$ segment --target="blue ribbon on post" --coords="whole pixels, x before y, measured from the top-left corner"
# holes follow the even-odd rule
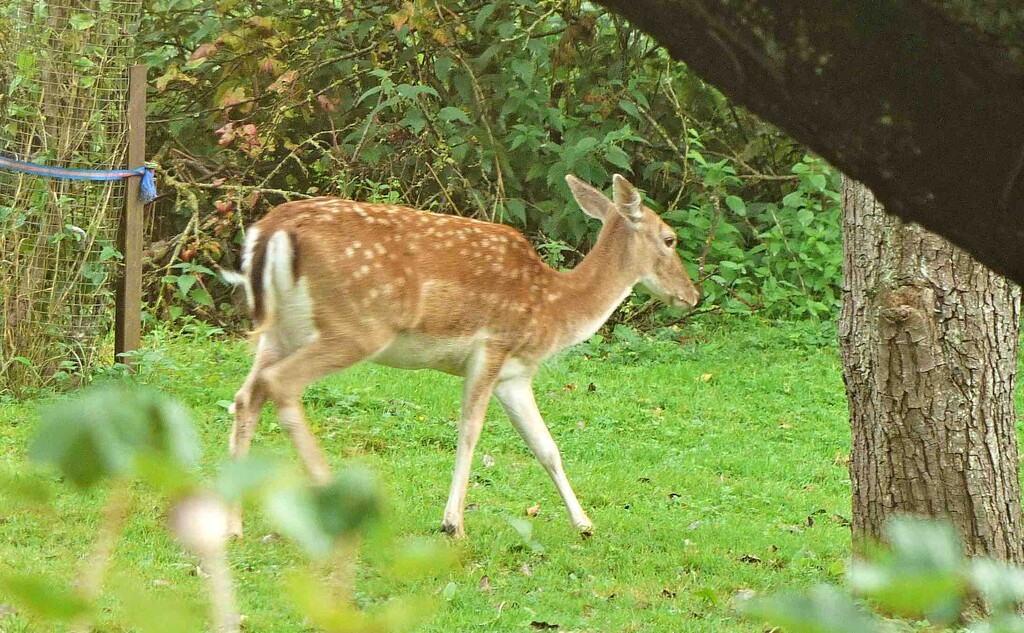
[[[111,181],[134,177],[141,177],[140,184],[140,201],[144,204],[151,202],[158,196],[155,185],[154,169],[145,166],[130,170],[91,170],[53,167],[15,160],[0,156],[0,167],[37,176],[60,179],[99,181]]]

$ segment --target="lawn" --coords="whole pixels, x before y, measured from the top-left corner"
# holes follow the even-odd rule
[[[762,626],[742,620],[733,609],[737,595],[838,579],[849,551],[848,421],[838,358],[831,327],[811,324],[771,324],[749,320],[704,320],[654,339],[610,335],[611,342],[584,345],[549,361],[536,380],[539,405],[561,449],[570,480],[596,526],[594,537],[583,541],[571,527],[552,483],[493,403],[475,459],[466,518],[467,539],[454,545],[458,560],[449,571],[398,582],[386,571],[386,557],[369,550],[360,564],[356,598],[370,610],[397,596],[425,593],[435,597],[436,611],[418,630],[427,631],[621,631],[762,631]],[[422,538],[445,540],[437,534],[453,464],[460,381],[434,372],[406,372],[366,364],[312,386],[306,396],[308,416],[335,467],[355,462],[373,469],[387,489],[386,526],[401,541]],[[159,332],[149,336],[140,379],[178,397],[190,407],[206,450],[202,468],[212,475],[225,455],[231,421],[226,406],[248,370],[249,344],[199,327],[184,333]],[[80,565],[99,517],[103,493],[77,494],[61,490],[50,511],[0,506],[0,559],[7,571],[44,573],[68,583]],[[193,558],[183,553],[161,526],[162,506],[150,491],[140,486],[133,490],[135,509],[118,549],[113,585],[135,582],[145,588],[145,600],[172,599],[178,612],[203,613],[203,585]],[[269,537],[272,527],[255,511],[246,514],[246,539],[231,544],[230,558],[248,631],[312,631],[281,590],[290,570],[305,563],[302,553],[286,540]],[[22,472],[39,402],[0,403],[0,471]],[[255,439],[255,450],[297,460],[268,409]],[[133,631],[124,621],[132,605],[108,596],[103,603],[103,631]],[[20,613],[0,617],[0,631],[48,631],[54,628]],[[509,519],[527,518],[538,547],[528,547]]]

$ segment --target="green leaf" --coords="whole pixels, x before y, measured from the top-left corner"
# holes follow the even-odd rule
[[[438,117],[445,121],[459,121],[467,124],[471,124],[471,121],[467,115],[462,109],[452,106],[447,106],[438,111]]]
[[[498,5],[494,3],[485,3],[478,13],[473,22],[473,31],[480,31],[481,29],[496,9]]]
[[[574,151],[579,154],[583,154],[597,146],[598,142],[596,138],[587,136],[580,139],[574,146]]]
[[[84,30],[90,28],[95,25],[96,21],[95,17],[85,13],[75,13],[69,19],[69,23],[75,30]]]
[[[49,581],[37,577],[24,575],[0,575],[0,594],[20,607],[46,619],[65,621],[86,613],[89,609],[88,604],[76,596],[71,591],[53,586]]]
[[[794,208],[806,206],[806,200],[804,199],[802,191],[797,190],[785,195],[782,201],[784,206]]]
[[[730,210],[742,217],[745,217],[747,213],[747,208],[745,202],[740,197],[733,195],[726,196],[726,203]]]
[[[339,538],[363,529],[379,515],[380,502],[377,484],[368,471],[357,468],[350,468],[341,472],[328,484],[311,488],[307,486],[278,488],[270,491],[265,497],[265,506],[270,516],[277,524],[280,531],[296,541],[313,556],[324,556],[330,552],[334,542]]]
[[[214,305],[213,300],[206,288],[198,287],[192,292],[191,297],[197,304],[209,307],[213,307]]]
[[[619,107],[628,114],[635,118],[640,119],[641,115],[636,105],[631,101],[623,99],[618,102]]]
[[[506,199],[506,207],[512,220],[521,225],[525,225],[526,221],[526,212],[525,204],[522,200],[515,198]]]
[[[393,577],[407,580],[435,575],[452,567],[457,562],[457,553],[451,546],[433,540],[417,539],[406,544],[397,552],[394,560],[388,571]]]
[[[632,172],[631,162],[629,157],[623,150],[616,146],[612,145],[607,147],[605,151],[605,158],[612,164],[626,171]]]
[[[314,488],[314,499],[319,520],[324,530],[334,538],[356,531],[378,517],[380,509],[380,502],[377,482],[369,471],[361,468],[349,468],[342,471],[327,485]]]
[[[439,55],[434,61],[434,68],[435,74],[440,81],[446,82],[454,63],[453,58],[443,55]]]
[[[849,571],[849,580],[852,588],[858,593],[875,601],[895,613],[911,617],[926,617],[934,622],[951,622],[958,614],[966,581],[963,559],[955,530],[949,524],[906,518],[890,521],[886,529],[887,538],[891,546],[891,552],[879,555],[874,562],[857,562]]]
[[[197,281],[197,277],[190,274],[184,274],[177,277],[175,281],[178,288],[183,296],[187,296],[190,290]]]
[[[114,259],[120,260],[123,259],[123,254],[118,250],[109,244],[103,246],[100,255],[100,261],[105,262]]]
[[[450,602],[455,598],[457,591],[458,587],[456,583],[452,581],[447,584],[442,591],[442,595],[445,601]]]
[[[26,50],[22,50],[17,53],[16,60],[17,69],[22,74],[31,76],[35,74],[36,56],[32,51]]]
[[[821,191],[825,189],[827,182],[825,175],[821,174],[811,174],[807,176],[807,180],[810,186],[816,191]]]
[[[0,496],[16,504],[31,505],[42,505],[50,502],[53,495],[53,491],[44,480],[39,477],[24,474],[2,473],[0,477]]]
[[[265,496],[264,503],[265,510],[280,532],[295,541],[312,556],[325,556],[331,552],[333,541],[319,524],[311,491],[304,487],[288,487],[272,490]]]
[[[227,462],[221,469],[214,483],[215,488],[227,501],[237,501],[254,493],[267,489],[271,484],[280,481],[283,466],[280,461],[272,458],[251,456],[243,460]]]
[[[155,390],[112,384],[87,389],[78,396],[52,406],[42,412],[39,428],[30,445],[29,454],[34,462],[55,465],[66,478],[79,487],[89,487],[103,478],[129,474],[138,456],[146,455],[151,459],[164,459],[183,467],[191,466],[198,459],[200,452],[198,440],[184,408]]]
[[[976,588],[986,601],[996,609],[1010,608],[1024,599],[1024,570],[1004,563],[988,559],[979,558],[972,561],[970,568],[970,577],[972,585]]]
[[[784,630],[788,633],[873,633],[882,631],[881,623],[877,619],[861,610],[850,598],[832,586],[821,585],[814,588],[806,595],[782,595],[758,599],[742,606],[741,610],[749,616]]]

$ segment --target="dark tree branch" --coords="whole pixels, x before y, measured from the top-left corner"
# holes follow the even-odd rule
[[[928,0],[598,0],[650,34],[680,60],[735,101],[786,131],[850,176],[867,184],[889,211],[907,220],[915,221],[953,241],[996,270],[1024,283],[1024,11],[1004,8],[1014,3]]]

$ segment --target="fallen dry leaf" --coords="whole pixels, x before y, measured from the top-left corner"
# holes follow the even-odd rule
[[[532,567],[528,563],[524,563],[521,568],[520,572],[527,576],[533,576]]]
[[[539,513],[540,509],[540,505],[538,504],[530,507],[526,509],[526,515],[530,517],[536,517]]]
[[[563,386],[563,390],[570,391],[576,390],[578,388],[578,384],[574,383],[570,383]]]
[[[595,392],[597,391],[597,387],[595,383],[592,382],[588,384],[587,391],[590,392]]]
[[[738,561],[754,564],[762,563],[762,559],[755,555],[751,554],[746,554],[739,558]]]
[[[484,575],[481,578],[478,584],[478,588],[482,591],[491,591],[491,584],[488,576]]]
[[[488,454],[484,454],[482,458],[482,463],[485,468],[490,468],[495,465],[495,461],[492,456]]]
[[[530,626],[536,629],[545,630],[555,630],[560,628],[559,624],[554,624],[543,621],[531,621]]]
[[[706,383],[711,381],[713,377],[713,375],[709,373],[708,373],[701,375],[701,380]]]

